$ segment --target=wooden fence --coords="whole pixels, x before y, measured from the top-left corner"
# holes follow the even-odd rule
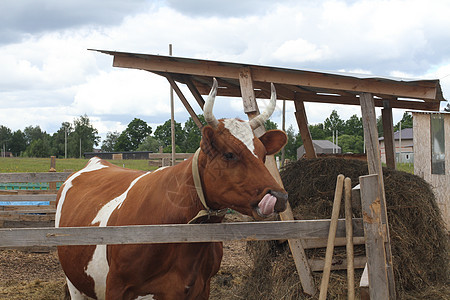
[[[0,229],[0,248],[68,245],[96,245],[119,244],[209,242],[239,240],[243,241],[300,239],[305,248],[325,247],[329,232],[330,220],[294,220],[296,221],[251,222],[208,224],[187,224],[91,227],[35,228],[6,228]],[[385,233],[380,226],[380,210],[375,209],[379,203],[379,196],[376,188],[378,179],[377,175],[362,176],[361,195],[364,219],[352,219],[352,224],[354,236],[353,241],[358,244],[363,243],[366,235],[366,246],[369,268],[368,272],[370,287],[369,287],[371,299],[380,295],[380,290],[387,291],[389,284],[386,275],[386,260],[383,246],[379,243],[385,239]],[[337,225],[335,245],[345,244],[345,220],[339,219]],[[319,271],[323,269],[323,261],[315,261],[309,260],[312,271]],[[28,178],[43,180],[35,173],[31,175],[15,175],[14,180]],[[366,258],[355,258],[355,267],[362,267],[366,262]],[[5,182],[6,175],[0,174],[0,182]],[[15,195],[19,199],[28,197],[21,195]],[[60,174],[60,179],[70,174]],[[50,174],[51,180],[56,180]],[[341,261],[340,266],[346,266]]]
[[[172,165],[171,164],[171,153],[149,153],[149,165],[152,166],[163,167]],[[176,163],[179,163],[186,159],[190,158],[193,154],[194,153],[176,153],[175,156]]]
[[[56,188],[51,189],[57,185],[50,183],[63,182],[71,173],[69,172],[50,172],[46,173],[0,173],[0,183],[49,183],[50,190],[0,190],[0,202],[48,202],[48,205],[0,205],[0,227],[14,228],[21,227],[54,227],[55,214],[56,210],[55,204],[56,200]]]

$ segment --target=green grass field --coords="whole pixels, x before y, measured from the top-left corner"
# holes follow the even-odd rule
[[[397,170],[402,171],[409,173],[414,174],[414,164],[406,163],[397,163],[396,168]]]
[[[0,158],[0,173],[21,172],[47,172],[50,168],[50,158]],[[83,168],[89,159],[56,159],[56,170],[60,172],[67,170],[77,171]],[[134,169],[148,171],[154,170],[157,168],[148,166],[148,160],[110,160],[110,162],[118,166]],[[403,171],[414,174],[414,164],[397,164],[397,170]]]
[[[50,168],[50,158],[0,158],[0,173],[23,172],[47,172]],[[56,159],[56,169],[58,172],[69,171],[77,171],[83,168],[89,160],[87,159],[74,159]],[[110,160],[110,162],[116,165],[127,168],[148,171],[154,170],[157,168],[148,166],[148,160]]]

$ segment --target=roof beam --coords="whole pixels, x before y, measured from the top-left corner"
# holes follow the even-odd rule
[[[285,84],[346,91],[353,92],[365,92],[382,95],[393,95],[397,97],[401,97],[430,100],[436,100],[438,93],[436,85],[431,82],[424,81],[416,82],[413,84],[388,80],[380,80],[373,78],[362,79],[349,76],[338,75],[296,70],[291,70],[258,66],[248,66],[252,73],[253,81],[258,82],[271,82],[281,84]],[[201,76],[211,76],[238,79],[242,65],[238,65],[211,61],[206,61],[196,62],[195,60],[179,59],[175,60],[162,56],[133,56],[121,54],[114,54],[114,59],[113,66],[118,67],[140,69],[151,71],[162,72],[187,74]]]

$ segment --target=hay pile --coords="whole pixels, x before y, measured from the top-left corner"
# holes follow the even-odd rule
[[[449,274],[449,254],[448,239],[440,213],[429,185],[421,178],[408,173],[388,169],[384,169],[384,180],[390,230],[396,288],[399,299],[446,299],[450,295]],[[368,173],[366,162],[333,158],[320,158],[318,159],[305,159],[289,164],[281,173],[284,185],[289,194],[289,199],[296,219],[317,219],[330,218],[337,175],[342,174],[352,179],[352,187],[358,183],[358,177]],[[269,242],[252,242],[247,245],[255,266],[249,271],[248,278],[241,292],[244,299],[311,299],[302,293],[294,263],[287,244],[280,244],[275,241]],[[346,271],[333,271],[331,277],[329,287],[328,299],[346,299]],[[324,249],[305,250],[308,257],[324,257]],[[335,247],[335,255],[345,256],[345,247]],[[321,273],[314,273],[316,284],[320,285]],[[354,217],[361,217],[361,210],[353,208]],[[358,285],[362,270],[357,270],[355,284]],[[355,247],[355,252],[364,252],[364,246]],[[342,204],[340,217],[345,217]]]

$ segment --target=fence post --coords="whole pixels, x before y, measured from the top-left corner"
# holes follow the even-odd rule
[[[378,174],[363,176],[359,177],[361,190],[361,199],[363,218],[363,224],[366,241],[366,250],[368,271],[369,283],[369,289],[370,299],[390,299],[389,290],[389,284],[387,274],[386,257],[384,245],[386,237],[386,229],[381,220],[381,207],[380,192],[378,182]]]
[[[50,167],[49,172],[56,172],[56,156],[51,156],[50,159],[51,157],[50,163]],[[56,182],[49,182],[49,190],[51,191],[55,191],[56,193],[57,185],[56,187]]]

